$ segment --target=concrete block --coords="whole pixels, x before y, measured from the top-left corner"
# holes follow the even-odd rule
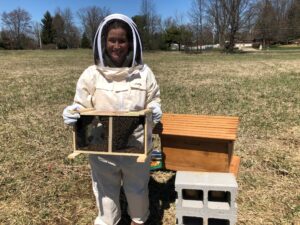
[[[208,217],[206,215],[200,216],[202,215],[195,215],[183,214],[177,213],[176,216],[176,220],[178,225],[235,225],[237,220],[237,218],[233,216],[231,217],[227,215],[228,216],[218,216],[212,217],[214,216]]]
[[[236,180],[233,174],[229,173],[196,172],[177,171],[176,175],[175,186],[176,187],[182,186],[186,188],[195,189],[195,187],[199,187],[208,188],[211,190],[236,190],[238,187]]]
[[[208,222],[209,218],[211,221],[217,220],[215,221],[225,222],[221,220],[227,220],[230,225],[234,225],[236,223],[237,219],[237,214],[235,213],[219,213],[218,211],[206,210],[191,210],[191,208],[185,208],[181,207],[181,208],[176,207],[176,217],[178,221],[178,224],[182,223],[183,225],[184,218],[190,218],[187,220],[193,220],[192,218],[196,218],[195,220],[197,220],[197,218],[201,218],[203,219],[203,224],[209,224]]]
[[[185,207],[202,209],[207,210],[213,210],[222,211],[230,213],[236,213],[236,205],[235,201],[237,194],[237,190],[238,186],[235,178],[233,174],[227,173],[194,172],[177,171],[176,175],[175,184],[175,190],[177,191],[178,199],[176,207]]]
[[[204,211],[197,211],[191,210],[184,208],[186,209],[178,209],[176,206],[176,216],[178,225],[189,224],[196,224],[200,225],[204,224],[204,221],[205,215]]]
[[[211,212],[207,214],[206,217],[208,221],[208,225],[212,225],[214,221],[218,221],[220,222],[215,224],[223,224],[227,220],[229,225],[234,225],[236,223],[237,219],[237,215],[236,213],[228,214],[221,214],[217,212],[215,212],[209,211]],[[212,224],[209,223],[210,220]],[[222,221],[223,220],[225,221]]]
[[[237,194],[237,190],[238,186],[235,178],[233,174],[227,173],[194,172],[177,171],[175,182],[175,189],[177,192],[178,198],[176,201],[176,217],[179,224],[193,224],[193,221],[198,224],[209,225],[221,225],[225,224],[232,225],[236,224],[237,206],[235,201]]]

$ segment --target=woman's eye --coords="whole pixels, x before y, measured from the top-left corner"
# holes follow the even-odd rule
[[[113,43],[117,42],[116,41],[116,39],[113,39],[111,38],[107,40],[110,42]]]
[[[126,39],[114,39],[112,38],[107,40],[111,43],[116,43],[119,42],[117,43],[122,44],[126,43]]]

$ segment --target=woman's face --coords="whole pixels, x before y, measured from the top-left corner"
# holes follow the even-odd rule
[[[126,30],[122,28],[114,28],[109,30],[107,38],[106,45],[107,52],[109,56],[115,65],[119,67],[122,66],[123,63],[129,50],[129,42],[127,36]]]

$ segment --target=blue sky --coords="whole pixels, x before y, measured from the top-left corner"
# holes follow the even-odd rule
[[[139,14],[141,5],[141,0],[0,0],[0,15],[4,12],[9,12],[19,7],[29,12],[32,17],[32,21],[40,22],[44,14],[47,10],[53,15],[55,11],[58,7],[61,9],[70,8],[74,14],[74,18],[78,9],[90,6],[96,6],[109,8],[112,13],[121,13],[131,17],[135,15]],[[190,8],[191,10],[192,0],[153,0],[155,7],[156,13],[162,17],[163,19],[172,16],[176,14],[180,15],[185,16],[185,23],[187,20],[187,13]]]

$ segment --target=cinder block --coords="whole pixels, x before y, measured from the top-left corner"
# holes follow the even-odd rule
[[[176,214],[177,224],[180,225],[231,225],[235,225],[237,220],[236,214],[229,214],[221,215],[213,213],[210,213],[210,215],[208,215],[202,211],[200,213],[196,213],[192,211],[186,210],[180,210],[176,209]]]
[[[236,223],[237,206],[235,202],[238,186],[235,178],[233,174],[227,173],[196,172],[195,172],[176,171],[175,188],[177,192],[178,198],[176,202],[176,217],[178,221],[178,224],[184,224],[184,220],[192,221],[194,220],[205,225],[218,225],[227,224],[232,225]]]
[[[215,218],[215,220],[219,220],[221,221],[222,219],[228,221],[230,225],[234,225],[236,223],[237,219],[237,215],[238,214],[234,213],[221,214],[215,211],[209,211],[201,210],[195,211],[197,210],[191,210],[188,208],[180,208],[176,207],[176,216],[179,225],[180,223],[184,224],[183,221],[184,218],[202,218],[203,220],[203,224],[208,223],[209,225],[208,221],[209,219],[213,221]],[[218,224],[219,223],[215,224],[218,225]]]
[[[179,209],[176,206],[176,212],[177,224],[180,225],[189,225],[194,224],[201,225],[205,224],[205,220],[204,222],[205,216],[203,211],[199,211],[199,212],[189,210]]]
[[[229,173],[222,173],[200,172],[193,172],[177,171],[176,175],[175,184],[175,190],[177,191],[178,199],[176,207],[183,207],[187,206],[190,208],[207,209],[220,211],[231,211],[236,212],[236,206],[235,201],[237,194],[237,190],[238,186],[235,178],[233,174]]]
[[[197,185],[209,186],[230,187],[236,187],[237,189],[237,184],[234,175],[230,173],[209,172],[202,172],[182,171],[177,171],[176,176],[176,184],[181,185],[193,185],[197,184]]]
[[[232,225],[236,224],[237,219],[237,215],[235,214],[223,214],[213,213],[213,212],[208,214],[206,218],[207,224],[208,225],[221,225],[225,224]]]

